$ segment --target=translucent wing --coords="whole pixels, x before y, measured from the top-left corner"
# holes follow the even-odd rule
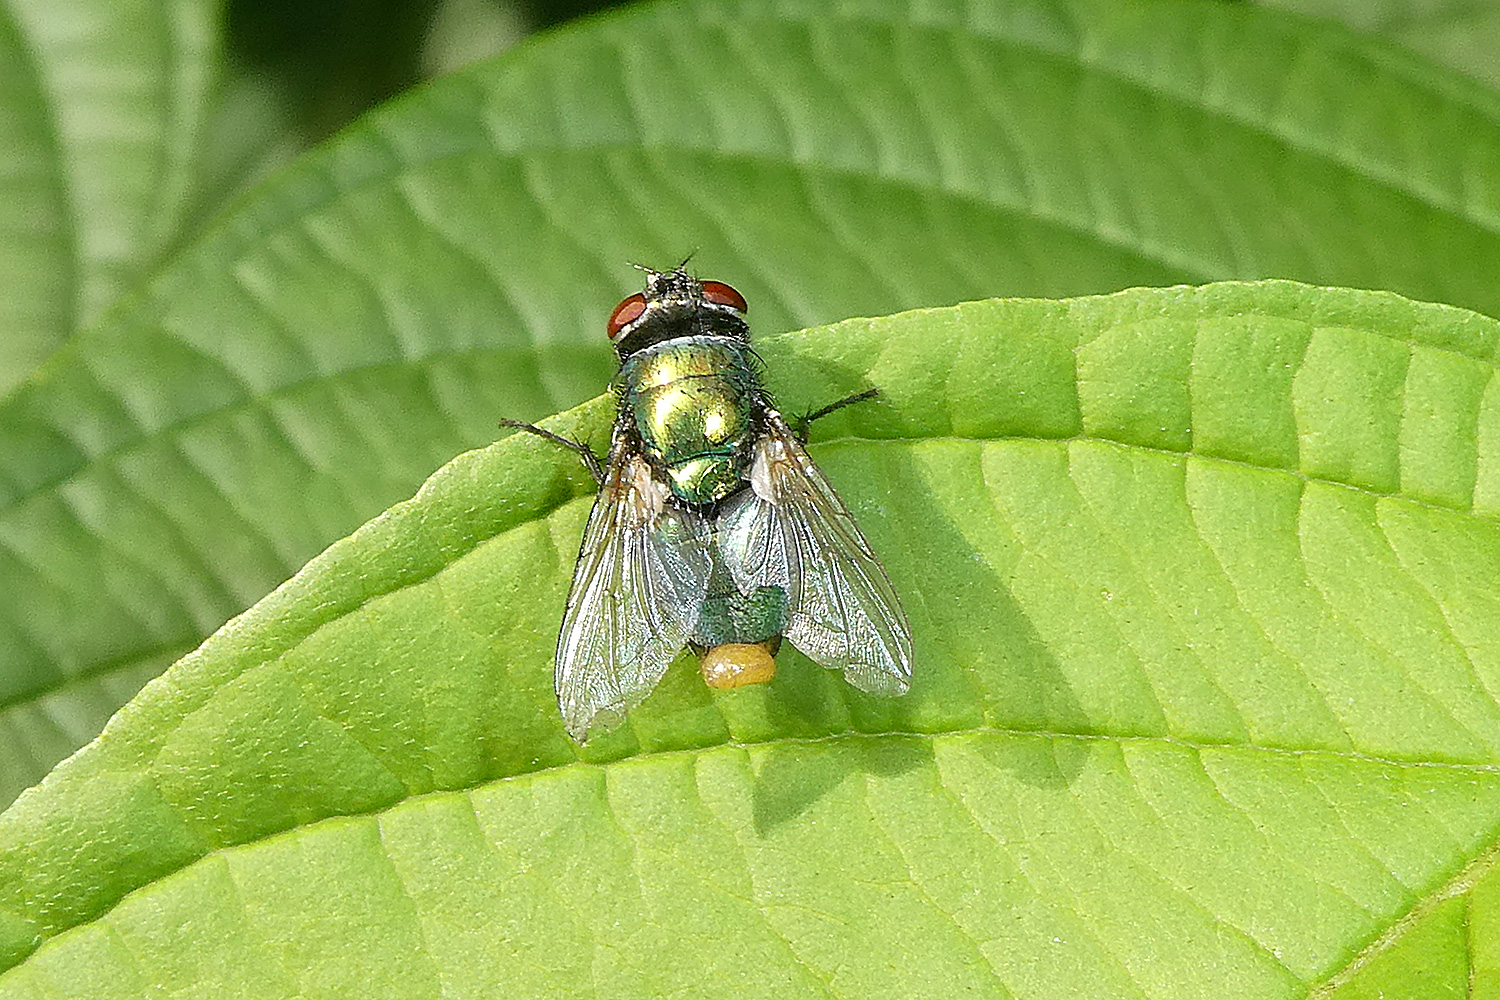
[[[666,505],[667,489],[653,478],[649,466],[638,456],[612,461],[586,527],[560,633],[556,655],[555,687],[564,724],[573,737],[583,743],[591,731],[614,723],[654,688],[695,627],[712,571],[705,523],[699,515]]]
[[[845,506],[778,413],[770,412],[768,432],[757,442],[750,488],[727,501],[717,520],[718,548],[738,587],[746,593],[758,586],[781,586],[787,591],[790,614],[784,636],[817,663],[842,670],[851,684],[873,694],[898,695],[908,691],[911,673],[910,629],[888,577]]]

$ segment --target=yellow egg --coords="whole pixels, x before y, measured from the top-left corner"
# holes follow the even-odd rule
[[[700,664],[700,671],[706,684],[713,688],[724,690],[750,685],[769,682],[775,675],[775,661],[766,643],[745,644],[729,643],[713,647],[703,654]]]

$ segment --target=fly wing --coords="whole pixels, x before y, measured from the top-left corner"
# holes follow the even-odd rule
[[[767,433],[757,442],[750,487],[726,502],[717,522],[719,552],[742,593],[760,586],[781,586],[788,595],[789,619],[784,636],[818,664],[842,670],[851,684],[872,694],[899,695],[908,691],[911,674],[910,630],[897,597],[884,570],[840,498],[778,413],[769,413]]]
[[[694,629],[707,589],[711,568],[706,525],[699,515],[666,505],[667,489],[653,478],[649,466],[637,456],[611,461],[606,480],[595,502],[585,530],[557,646],[555,687],[564,724],[574,738],[583,743],[592,730],[612,725],[651,692]]]

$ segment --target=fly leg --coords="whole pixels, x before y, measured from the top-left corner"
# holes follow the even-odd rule
[[[604,470],[601,462],[586,444],[566,438],[545,429],[531,424],[509,419],[503,419],[499,422],[501,427],[507,427],[528,432],[575,451],[597,483],[602,485],[604,478]]]
[[[845,407],[873,399],[879,395],[879,388],[872,388],[851,395],[795,419],[791,423],[792,429],[799,442],[806,445],[811,425],[814,421]]]

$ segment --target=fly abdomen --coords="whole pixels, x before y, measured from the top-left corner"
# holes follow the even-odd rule
[[[700,657],[700,671],[707,685],[717,689],[730,689],[772,681],[776,668],[774,659],[788,620],[788,594],[781,586],[763,586],[741,593],[723,566],[716,564],[690,643]]]
[[[713,587],[705,600],[691,642],[706,648],[731,643],[758,643],[780,636],[787,626],[788,614],[788,600],[784,587],[766,586],[756,588],[746,595],[741,593],[731,584],[716,594]]]
[[[687,337],[663,342],[632,355],[621,368],[620,381],[625,405],[648,458],[667,473],[669,487],[676,496],[691,504],[708,504],[722,499],[743,485],[754,433],[753,408],[759,386],[742,348],[719,337]]]

